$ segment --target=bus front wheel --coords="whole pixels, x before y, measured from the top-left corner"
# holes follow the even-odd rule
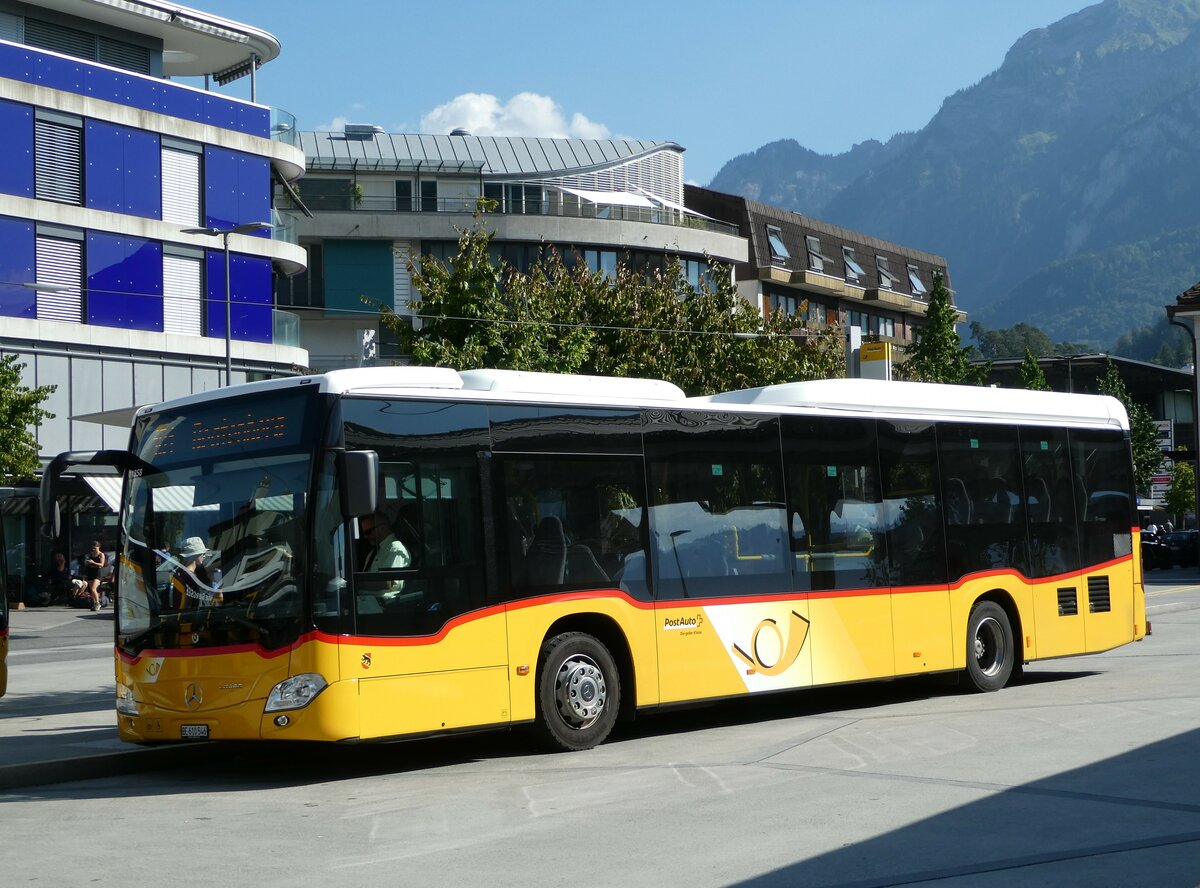
[[[983,600],[972,609],[967,626],[967,650],[964,684],[970,690],[987,692],[999,690],[1007,684],[1014,671],[1015,646],[1010,621],[1005,611],[996,603]]]
[[[550,638],[542,646],[538,663],[537,714],[536,730],[541,740],[551,748],[574,751],[591,748],[603,742],[615,723],[620,706],[620,677],[614,659],[602,642],[586,633],[568,632]]]

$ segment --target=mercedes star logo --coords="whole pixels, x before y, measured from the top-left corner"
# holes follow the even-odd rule
[[[201,686],[195,683],[187,685],[184,696],[184,704],[191,710],[197,709],[201,704],[203,700],[203,690]]]

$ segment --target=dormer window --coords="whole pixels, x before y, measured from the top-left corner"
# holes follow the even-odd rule
[[[809,235],[805,239],[806,247],[808,255],[808,266],[811,270],[823,273],[826,259],[821,252],[821,245],[818,237]]]
[[[915,296],[923,296],[927,295],[927,290],[921,280],[918,267],[911,264],[907,266],[908,276],[912,294]]]
[[[783,241],[781,229],[777,226],[767,224],[766,229],[772,264],[784,266],[790,258],[790,254]]]
[[[855,249],[849,246],[843,246],[842,250],[845,269],[845,276],[848,281],[857,282],[865,277],[865,273],[857,259]]]
[[[879,279],[879,288],[884,289],[891,290],[895,289],[895,279],[890,271],[888,258],[884,256],[877,256],[876,259],[877,270]]]

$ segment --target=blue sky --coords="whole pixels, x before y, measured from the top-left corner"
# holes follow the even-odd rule
[[[392,132],[445,132],[462,124],[478,135],[569,135],[673,140],[685,147],[685,177],[706,185],[725,161],[783,137],[822,153],[840,153],[858,142],[924,126],[948,96],[994,71],[1016,39],[1090,5],[1096,0],[694,0],[608,0],[604,2],[463,0],[442,4],[368,0],[191,0],[190,6],[265,29],[280,39],[282,55],[259,71],[258,100],[297,114],[302,129],[338,128],[345,122],[378,124]],[[228,94],[249,97],[247,77],[224,88]]]

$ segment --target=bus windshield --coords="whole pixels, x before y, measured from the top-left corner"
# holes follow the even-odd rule
[[[315,422],[307,415],[314,403],[307,393],[294,391],[201,404],[148,416],[135,429],[132,467],[127,476],[122,516],[123,546],[119,563],[118,640],[131,654],[145,648],[208,647],[247,643],[275,649],[297,637],[303,611],[303,574],[307,493],[310,483]]]

